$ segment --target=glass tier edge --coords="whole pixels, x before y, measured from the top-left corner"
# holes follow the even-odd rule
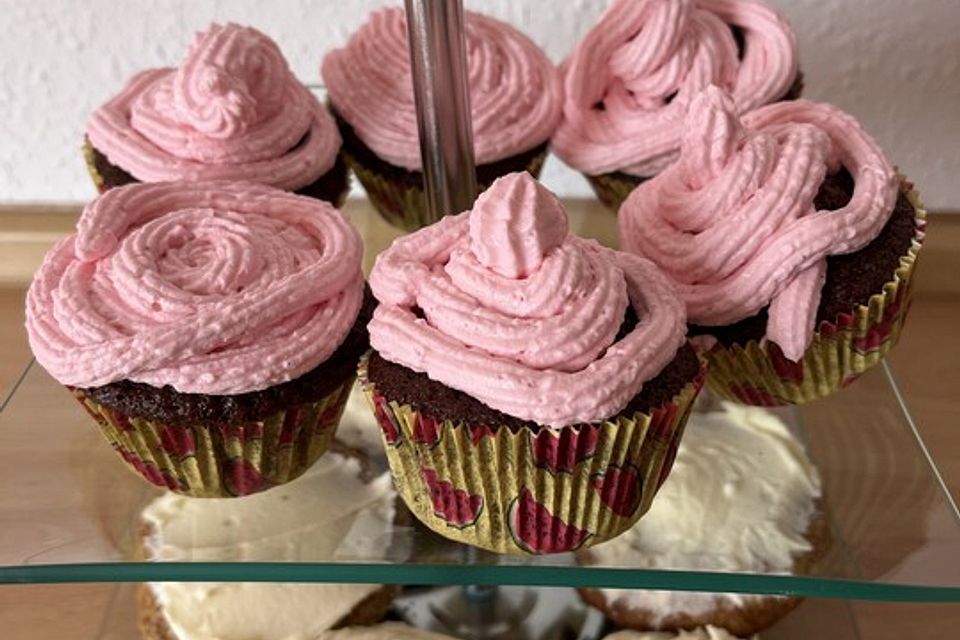
[[[960,602],[960,587],[899,584],[787,575],[766,575],[631,569],[509,566],[375,565],[342,563],[116,563],[42,565],[0,568],[0,584],[92,582],[208,582],[212,580],[224,582],[344,583],[386,584],[481,585],[595,588],[742,593],[874,601],[943,603]]]
[[[895,377],[892,367],[888,361],[884,359],[881,363],[885,376],[897,402],[901,409],[908,426],[914,437],[920,452],[931,470],[934,480],[939,487],[940,491],[958,526],[960,526],[960,509],[942,473],[925,441],[909,407],[906,398]]]

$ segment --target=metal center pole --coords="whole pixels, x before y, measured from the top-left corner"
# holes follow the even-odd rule
[[[418,125],[427,209],[426,225],[435,222],[445,215],[458,213],[472,207],[477,191],[465,44],[462,0],[405,0],[407,26],[411,58],[411,66]],[[491,604],[496,593],[496,587],[474,585],[465,587],[463,593],[465,601],[474,608]],[[476,551],[465,545],[465,563],[475,562]]]
[[[444,215],[458,213],[471,207],[477,194],[464,33],[462,0],[405,0],[413,79],[428,217],[427,224],[437,221]]]

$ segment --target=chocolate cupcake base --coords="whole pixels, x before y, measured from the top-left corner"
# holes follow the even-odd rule
[[[372,204],[389,223],[407,231],[414,231],[436,221],[428,218],[423,173],[419,171],[410,171],[384,161],[360,139],[349,124],[331,108],[343,139],[342,153],[351,169],[364,187]],[[547,152],[547,141],[539,146],[508,158],[476,167],[478,190],[482,191],[489,187],[497,178],[512,172],[526,171],[535,177],[539,177]]]
[[[337,207],[341,207],[349,190],[349,176],[347,167],[341,155],[338,154],[334,166],[312,183],[294,191],[294,193],[329,202]],[[83,152],[89,174],[98,192],[102,193],[115,187],[141,182],[121,168],[111,163],[106,156],[85,140],[83,148]]]
[[[635,398],[622,412],[598,423],[572,425],[556,429],[504,416],[461,393],[448,388],[441,395],[432,392],[435,381],[386,361],[374,352],[360,363],[360,381],[380,425],[394,482],[406,504],[422,523],[444,537],[499,553],[538,554],[572,551],[610,539],[629,528],[645,513],[671,467],[691,406],[702,384],[703,372],[691,348],[684,344],[671,364],[650,384],[650,396]]]

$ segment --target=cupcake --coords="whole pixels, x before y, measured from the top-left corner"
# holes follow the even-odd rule
[[[822,556],[829,543],[827,520],[820,506],[822,496],[819,474],[800,443],[778,417],[763,409],[724,402],[717,411],[692,414],[672,470],[648,513],[634,528],[614,540],[578,554],[579,564],[626,568],[731,573],[757,572],[771,574],[808,573],[815,560]],[[678,631],[705,625],[718,626],[737,636],[750,636],[772,625],[801,602],[798,598],[748,594],[606,589],[579,589],[581,596],[620,626],[643,631]]]
[[[159,68],[138,73],[119,94],[95,111],[87,124],[84,152],[91,176],[99,191],[135,182],[231,180],[257,182],[341,205],[348,189],[347,167],[338,154],[342,142],[333,119],[320,102],[293,75],[277,45],[264,34],[250,27],[213,24],[204,32],[198,33],[179,68]]]
[[[365,188],[372,203],[390,223],[410,231],[430,223],[426,215],[421,156],[404,10],[398,6],[374,11],[343,48],[330,51],[323,60],[322,73],[343,138],[345,159]],[[479,187],[483,190],[501,175],[525,170],[537,177],[545,159],[548,141],[561,116],[562,87],[559,71],[533,42],[511,26],[480,14],[465,12],[465,36],[473,138]]]
[[[75,233],[49,251],[27,294],[26,321],[29,341],[38,362],[71,392],[98,423],[104,435],[129,466],[153,484],[190,496],[217,497],[254,493],[297,477],[326,451],[353,383],[358,359],[367,347],[360,237],[339,212],[327,203],[251,183],[139,183],[112,189],[84,208]]]
[[[605,637],[604,640],[739,640],[724,629],[707,625],[709,626],[688,630],[681,630],[675,633],[655,632],[639,632],[627,630],[618,631]]]
[[[700,364],[685,338],[684,309],[665,277],[649,262],[570,235],[566,214],[557,198],[525,172],[502,177],[478,198],[473,209],[396,240],[377,260],[369,279],[378,304],[369,327],[372,354],[361,363],[361,380],[382,430],[387,455],[399,492],[414,514],[429,528],[448,538],[500,553],[547,553],[567,551],[605,541],[627,529],[646,511],[660,482],[667,474],[689,410],[701,384]]]
[[[684,127],[684,117],[691,101],[706,85],[715,84],[730,92],[738,109],[745,111],[780,100],[798,98],[803,84],[798,68],[795,36],[786,21],[769,5],[759,0],[687,0],[669,3],[656,0],[615,0],[563,65],[565,95],[562,120],[552,141],[552,150],[567,164],[585,175],[601,202],[616,211],[632,189],[676,160]]]
[[[829,105],[800,100],[769,105],[738,118],[734,102],[717,87],[709,87],[691,102],[679,162],[633,191],[618,212],[621,247],[652,260],[673,279],[686,306],[692,334],[702,335],[712,388],[723,397],[761,405],[800,403],[826,396],[840,389],[883,358],[897,340],[909,306],[914,265],[924,234],[924,213],[910,185],[899,178],[879,147],[854,118]]]
[[[167,562],[328,562],[338,557],[385,561],[392,541],[395,495],[389,473],[370,477],[363,458],[343,450],[332,450],[301,477],[272,492],[236,499],[200,500],[168,493],[152,501],[141,514],[143,543],[146,559]],[[354,584],[303,584],[244,582],[166,582],[141,585],[138,600],[138,618],[143,636],[149,640],[191,640],[210,637],[220,640],[280,640],[292,638],[316,638],[331,628],[356,624],[372,624],[382,619],[399,589],[393,586]]]

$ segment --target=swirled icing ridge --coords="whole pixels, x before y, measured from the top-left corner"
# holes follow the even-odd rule
[[[565,95],[562,121],[552,141],[552,150],[568,164],[591,176],[617,170],[644,177],[655,175],[677,157],[685,112],[694,96],[710,83],[729,90],[740,112],[752,109],[785,96],[797,74],[796,38],[786,21],[772,8],[757,0],[615,0],[563,65]],[[740,28],[746,42],[741,58],[731,27]]]
[[[410,368],[512,416],[554,426],[596,421],[614,415],[672,360],[684,339],[684,312],[667,279],[648,261],[611,250],[568,234],[567,216],[557,198],[526,173],[514,173],[499,179],[479,197],[472,211],[443,218],[440,222],[400,239],[379,256],[369,279],[379,303],[369,327],[372,345],[384,358]],[[615,342],[628,303],[634,305],[641,322],[625,337]]]
[[[341,141],[332,117],[309,91],[295,79],[275,42],[253,28],[214,24],[206,31],[198,34],[178,69],[154,69],[137,74],[119,94],[97,110],[87,124],[87,136],[92,144],[112,162],[143,182],[174,180],[248,180],[292,190],[310,184],[333,167]]]
[[[480,14],[465,12],[465,35],[473,135],[476,159],[479,164],[486,164],[530,150],[550,138],[561,116],[562,85],[559,72],[541,50],[523,34],[506,24]],[[343,48],[330,51],[323,60],[322,73],[331,101],[340,115],[349,123],[361,140],[381,158],[394,165],[414,171],[422,169],[404,9],[398,6],[374,11]]]
[[[891,214],[897,194],[897,181],[894,169],[874,141],[853,118],[833,106],[801,100],[768,105],[744,116],[741,126],[732,98],[711,86],[693,100],[687,120],[680,160],[655,178],[639,186],[620,207],[619,228],[622,247],[657,262],[674,281],[692,322],[710,326],[727,325],[752,315],[770,304],[767,337],[780,346],[787,357],[798,361],[811,341],[828,255],[856,252],[878,235]],[[856,183],[849,204],[835,211],[817,211],[814,200],[826,176],[842,167],[850,173]]]
[[[250,183],[157,183],[132,185],[111,190],[84,208],[76,233],[58,244],[46,257],[27,295],[27,332],[38,362],[62,384],[91,388],[124,379],[173,388],[181,392],[230,395],[261,389],[296,378],[317,366],[336,350],[354,323],[361,304],[363,285],[360,263],[362,249],[359,236],[338,211],[326,203]]]

